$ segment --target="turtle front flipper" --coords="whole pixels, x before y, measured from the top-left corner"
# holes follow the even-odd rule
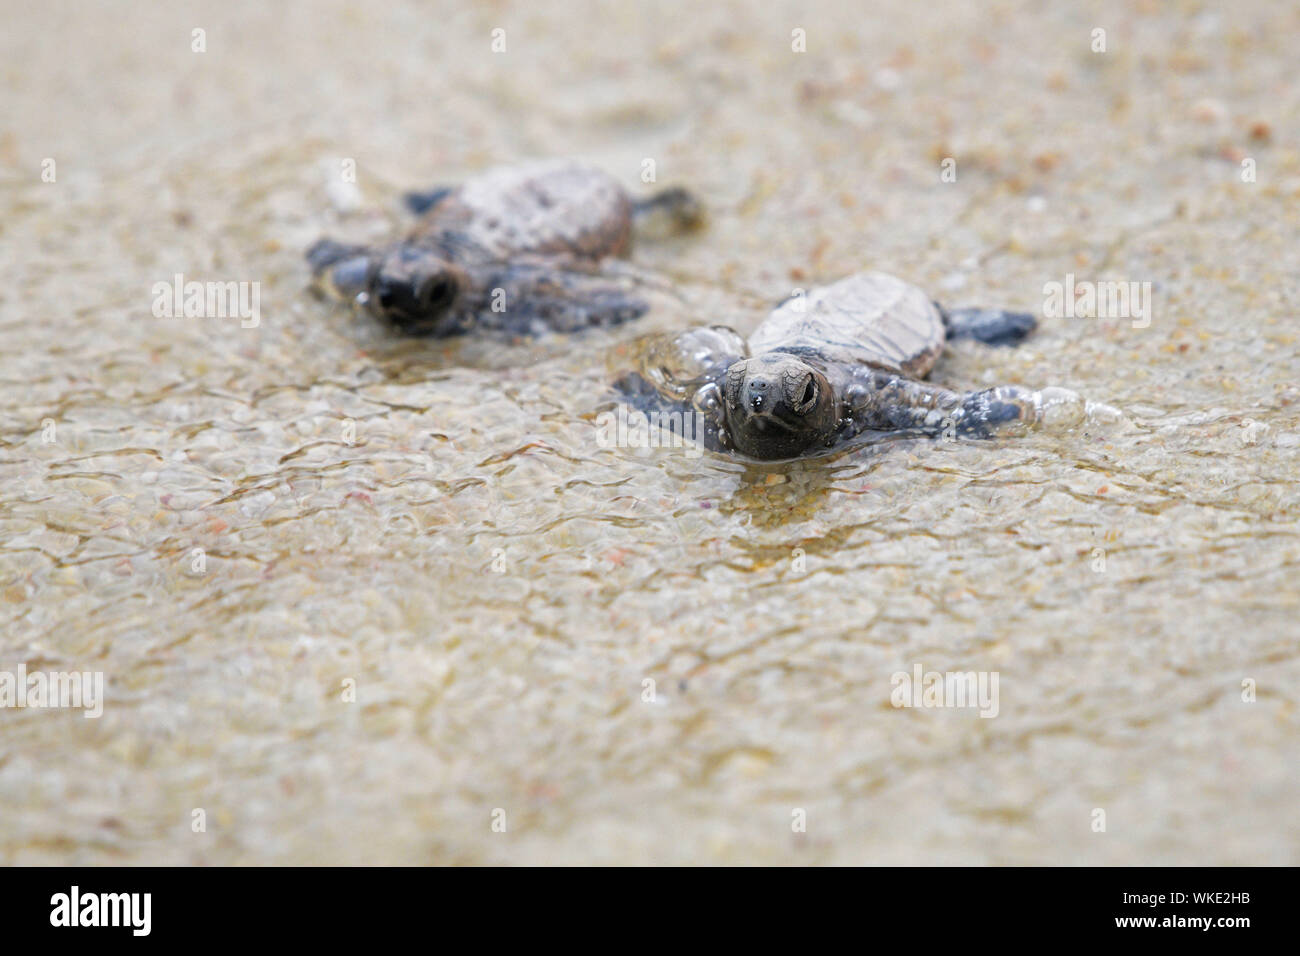
[[[1058,427],[1075,425],[1088,417],[1106,418],[1114,409],[1085,400],[1078,393],[1062,388],[1032,389],[1016,385],[1004,385],[963,393],[873,368],[854,371],[851,382],[844,390],[845,411],[837,441],[844,441],[863,431],[909,431],[932,437],[990,438],[999,429],[1009,425]]]
[[[615,412],[631,423],[634,415],[645,429],[659,429],[679,437],[691,445],[717,453],[731,449],[724,425],[725,417],[722,406],[722,387],[729,368],[748,354],[744,339],[732,329],[722,326],[702,326],[674,334],[657,333],[641,337],[611,358],[610,367],[620,404]]]
[[[672,447],[679,442],[683,447],[721,453],[730,449],[723,439],[725,434],[720,427],[720,417],[711,407],[712,390],[704,390],[700,402],[672,398],[657,389],[654,384],[637,372],[627,371],[612,384],[619,400],[612,410],[616,424],[621,417],[623,424],[621,434],[631,436],[626,440],[627,447]],[[650,437],[656,431],[665,432],[673,438]]]
[[[650,238],[665,238],[698,230],[705,222],[704,205],[689,191],[681,187],[670,187],[641,200],[635,201],[632,206],[634,227],[638,235]]]
[[[342,243],[326,238],[321,238],[306,251],[306,257],[316,287],[325,294],[340,301],[353,302],[359,294],[366,290],[373,250],[366,246]]]
[[[844,441],[866,431],[890,432],[907,431],[933,437],[987,437],[1001,424],[1024,419],[1033,406],[1033,391],[1014,386],[1003,386],[965,394],[928,382],[917,380],[879,369],[863,368],[852,371],[850,384],[843,388],[844,412],[837,440]]]
[[[1073,390],[1057,387],[1030,389],[1019,386],[1007,385],[976,391],[965,396],[957,429],[958,433],[987,438],[998,426],[1011,422],[1049,430],[1063,430],[1087,423],[1104,424],[1121,421],[1124,417],[1119,410],[1109,405],[1089,400]]]
[[[943,434],[948,429],[956,429],[964,398],[962,394],[937,385],[871,367],[858,367],[848,371],[849,381],[840,387],[843,406],[837,443],[848,440],[863,432],[912,431],[931,436]]]
[[[1016,345],[1025,339],[1037,326],[1037,321],[1032,314],[995,309],[974,308],[946,309],[939,306],[948,339],[968,338],[990,345]]]
[[[423,215],[451,194],[455,187],[436,187],[428,190],[407,192],[403,196],[403,203],[409,211],[416,215]]]
[[[473,312],[477,326],[517,335],[538,335],[550,332],[571,333],[594,327],[611,327],[640,317],[650,310],[650,302],[636,290],[638,283],[628,276],[605,272],[599,264],[566,259],[561,261],[540,257],[525,257],[513,261],[477,267],[473,271],[473,300],[465,302],[465,308]]]

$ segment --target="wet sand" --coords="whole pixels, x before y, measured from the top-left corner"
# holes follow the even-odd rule
[[[1300,92],[1293,77],[1300,12],[1275,3],[1059,5],[659,4],[642,12],[593,3],[485,6],[195,3],[150,7],[7,3],[0,50],[5,90],[0,132],[0,667],[104,673],[104,716],[32,708],[0,710],[0,863],[938,863],[1291,864],[1300,863],[1297,604],[1300,414],[1297,309]],[[891,441],[808,463],[760,466],[670,450],[601,449],[595,419],[608,402],[606,363],[638,333],[714,321],[748,332],[791,291],[870,267],[897,273],[949,303],[1042,310],[1048,282],[1150,281],[1151,319],[1045,316],[1038,335],[1015,351],[955,345],[933,377],[957,388],[1005,383],[1066,387],[1122,409],[1124,420],[973,442]],[[371,241],[403,228],[400,191],[457,181],[493,164],[562,154],[597,162],[639,193],[643,162],[706,199],[712,222],[700,237],[639,245],[634,259],[680,289],[634,327],[526,343],[403,341],[307,294],[302,250],[322,234]],[[999,674],[999,714],[890,706],[892,674],[922,669]],[[260,319],[156,317],[153,286],[175,277],[259,283]]]

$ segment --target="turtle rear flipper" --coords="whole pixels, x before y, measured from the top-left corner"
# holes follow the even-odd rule
[[[1027,313],[985,308],[966,308],[947,310],[939,306],[948,339],[969,338],[990,345],[1016,345],[1025,339],[1037,326],[1037,321],[1033,315]]]

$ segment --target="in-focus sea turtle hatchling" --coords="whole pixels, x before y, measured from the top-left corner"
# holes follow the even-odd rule
[[[702,208],[686,190],[673,187],[636,202],[608,173],[575,161],[559,160],[493,169],[458,186],[407,195],[406,203],[421,219],[404,239],[374,248],[321,239],[306,252],[317,287],[332,297],[352,303],[409,334],[444,336],[484,327],[524,334],[615,324],[644,314],[648,304],[629,290],[629,269],[611,261],[629,252],[634,220],[685,231],[700,224]]]
[[[1051,406],[1083,402],[1075,393],[1062,389],[1035,390],[1009,385],[961,394],[924,381],[949,338],[968,337],[990,344],[1016,344],[1037,326],[1030,314],[986,309],[943,310],[916,286],[881,272],[864,272],[784,301],[761,323],[747,341],[732,329],[720,326],[699,327],[674,335],[649,336],[637,346],[637,370],[623,373],[615,385],[628,401],[644,413],[659,412],[659,424],[678,431],[688,415],[699,424],[697,437],[712,451],[731,450],[756,459],[787,459],[816,453],[867,433],[906,430],[921,434],[985,436],[1000,422],[1039,420]]]

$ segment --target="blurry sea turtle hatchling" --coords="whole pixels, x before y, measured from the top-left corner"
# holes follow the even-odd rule
[[[634,222],[639,231],[689,231],[702,223],[702,208],[686,189],[671,188],[635,201],[614,178],[595,167],[562,159],[493,169],[461,185],[406,195],[406,205],[421,218],[405,238],[387,245],[367,246],[320,239],[306,254],[317,287],[331,297],[351,303],[408,334],[446,336],[478,328],[492,328],[515,334],[574,331],[589,326],[614,324],[641,316],[649,307],[634,291],[643,278],[617,259],[629,253]]]
[[[1035,390],[1009,384],[962,394],[925,381],[948,340],[965,336],[991,345],[1016,345],[1037,326],[1030,314],[990,309],[943,310],[916,286],[881,272],[864,272],[784,301],[746,339],[724,326],[699,327],[677,334],[648,336],[636,343],[634,370],[622,369],[615,386],[628,403],[664,427],[702,441],[706,448],[767,460],[808,456],[874,433],[908,431],[924,435],[985,437],[1003,423],[1076,420],[1095,409],[1114,411],[1082,400],[1075,392],[1057,388]]]

